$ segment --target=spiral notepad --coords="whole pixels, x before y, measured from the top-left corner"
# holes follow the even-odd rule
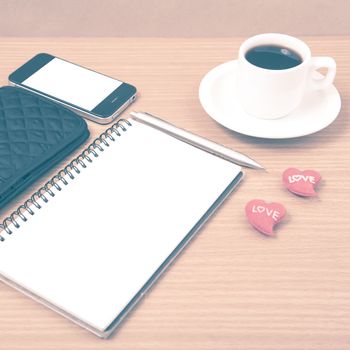
[[[2,223],[0,235],[0,279],[98,335],[102,337],[107,337],[185,246],[209,217],[238,183],[241,177],[240,167],[181,141],[149,126],[128,119],[119,121],[105,132],[76,158],[28,199]]]

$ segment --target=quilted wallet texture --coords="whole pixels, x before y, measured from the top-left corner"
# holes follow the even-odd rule
[[[51,101],[16,87],[5,86],[0,89],[0,208],[1,208],[49,169],[55,165],[75,149],[89,137],[89,133],[86,122],[80,117],[71,111]]]

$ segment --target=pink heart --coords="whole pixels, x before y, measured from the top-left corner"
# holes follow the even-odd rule
[[[321,179],[321,175],[317,172],[313,170],[309,170],[301,171],[295,168],[289,168],[284,171],[283,176],[283,182],[285,186],[289,191],[298,195],[308,197],[316,195],[315,188],[318,183]]]
[[[278,203],[267,203],[263,200],[257,199],[253,199],[247,203],[245,209],[247,218],[251,225],[259,231],[269,236],[274,236],[275,234],[273,230],[275,225],[277,225],[284,217],[286,213],[286,210],[282,204]]]

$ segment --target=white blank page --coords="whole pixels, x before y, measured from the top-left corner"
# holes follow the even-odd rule
[[[107,148],[84,169],[66,186],[45,204],[32,216],[9,236],[5,234],[5,241],[0,243],[0,273],[35,294],[101,331],[105,330],[147,281],[239,173],[240,167],[198,149],[145,125],[132,121],[132,126]]]

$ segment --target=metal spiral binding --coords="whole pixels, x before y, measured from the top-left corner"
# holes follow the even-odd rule
[[[126,125],[128,127],[132,125],[128,120],[120,119],[97,138],[75,158],[48,181],[28,199],[7,217],[3,221],[0,225],[0,242],[6,240],[2,234],[5,231],[8,235],[12,234],[12,230],[8,226],[12,224],[15,228],[19,228],[18,218],[25,222],[28,220],[25,214],[35,215],[35,213],[30,207],[34,205],[37,209],[41,209],[41,206],[37,200],[42,199],[44,203],[48,203],[48,195],[54,198],[55,194],[51,189],[55,189],[60,192],[62,188],[59,183],[61,181],[65,186],[69,184],[65,177],[67,174],[72,181],[76,175],[81,172],[77,166],[78,164],[85,168],[87,167],[85,161],[92,163],[91,155],[96,158],[100,155],[96,150],[103,152],[104,150],[103,146],[110,147],[110,141],[113,142],[116,140],[114,136],[121,136],[120,130],[123,132],[127,131]]]

